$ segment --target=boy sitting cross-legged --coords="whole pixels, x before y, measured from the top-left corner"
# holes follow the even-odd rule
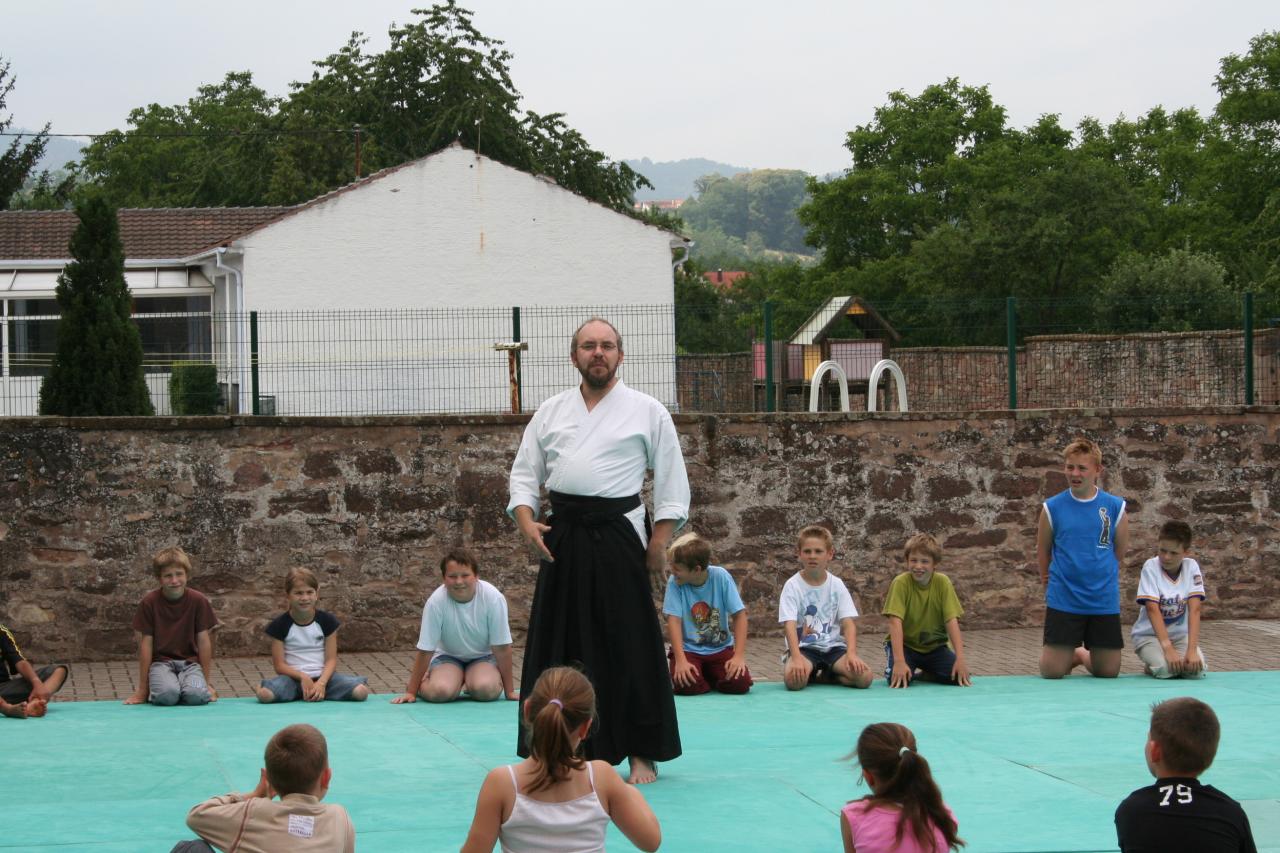
[[[663,603],[670,643],[669,657],[674,690],[677,695],[699,695],[714,689],[725,694],[746,694],[753,683],[745,662],[747,635],[747,613],[731,574],[720,566],[710,565],[711,547],[705,540],[691,532],[678,537],[666,551],[671,571]]]
[[[256,692],[260,702],[341,700],[364,701],[368,696],[367,678],[336,672],[338,619],[329,612],[317,609],[319,580],[312,571],[303,567],[294,567],[286,574],[285,587],[290,609],[268,624],[265,631],[272,639],[271,651],[276,677],[262,680]]]
[[[885,641],[886,661],[885,677],[891,688],[907,688],[918,672],[933,681],[971,686],[958,619],[963,611],[950,579],[936,569],[942,558],[942,550],[936,539],[928,534],[918,533],[909,539],[903,550],[908,569],[893,579],[882,612],[889,620],[889,634]]]
[[[285,850],[300,853],[352,853],[355,849],[355,832],[348,813],[341,805],[321,803],[330,785],[332,774],[328,761],[327,743],[322,733],[310,724],[295,724],[278,731],[268,743],[257,787],[248,794],[232,793],[211,798],[193,807],[187,817],[187,825],[201,837],[201,841],[179,843],[173,852],[195,853],[212,849],[242,853],[277,853]]]
[[[780,595],[779,615],[787,645],[783,656],[785,685],[790,690],[799,690],[814,682],[825,682],[860,688],[869,687],[873,679],[872,671],[856,654],[856,607],[843,581],[827,571],[827,566],[834,557],[833,537],[825,527],[811,525],[800,530],[798,545],[800,571],[787,580]]]
[[[151,561],[161,587],[148,593],[139,604],[132,623],[139,650],[139,682],[134,693],[123,704],[142,704],[148,701],[156,705],[203,705],[218,698],[209,681],[212,673],[213,649],[211,632],[218,624],[208,598],[187,586],[191,569],[191,560],[179,546],[157,552]]]
[[[5,625],[0,624],[0,715],[18,718],[33,718],[45,716],[48,701],[65,684],[70,668],[64,664],[50,664],[37,669],[29,662],[20,649],[14,636]]]
[[[1153,707],[1145,753],[1148,770],[1156,779],[1154,784],[1134,791],[1115,811],[1115,824],[1121,853],[1144,853],[1151,850],[1171,853],[1257,853],[1248,818],[1240,804],[1212,786],[1202,785],[1198,779],[1214,761],[1220,738],[1220,724],[1211,706],[1189,696],[1162,701]]]

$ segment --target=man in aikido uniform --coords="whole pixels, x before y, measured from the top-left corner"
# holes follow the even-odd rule
[[[541,563],[531,610],[522,673],[522,695],[528,695],[542,670],[559,664],[581,665],[596,689],[599,727],[584,743],[584,756],[616,764],[629,757],[631,783],[647,783],[657,779],[655,763],[679,757],[681,750],[670,677],[651,591],[665,585],[665,549],[688,515],[690,489],[678,438],[668,410],[655,398],[627,387],[616,375],[623,358],[622,337],[610,322],[594,317],[581,325],[572,338],[570,357],[583,378],[580,384],[543,402],[527,426],[511,472],[508,511]],[[639,494],[647,468],[654,472],[652,527]],[[540,487],[545,484],[550,494],[550,517],[540,521]],[[524,757],[528,754],[522,731],[518,751]]]

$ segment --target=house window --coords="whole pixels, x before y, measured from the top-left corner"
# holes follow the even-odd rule
[[[58,318],[58,307],[55,299],[16,299],[8,301],[8,337],[9,343],[8,376],[47,376],[56,346]]]
[[[167,373],[173,360],[212,360],[212,338],[211,295],[191,296],[134,296],[132,310],[142,341],[145,373]],[[8,376],[47,376],[57,347],[58,307],[56,299],[8,299]]]
[[[190,360],[211,361],[212,355],[211,295],[146,297],[133,295],[133,317],[139,328],[142,340],[145,373],[168,373],[172,362]]]

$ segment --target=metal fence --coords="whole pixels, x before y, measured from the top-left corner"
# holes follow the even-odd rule
[[[158,415],[174,412],[167,391],[173,361],[206,361],[216,365],[222,412],[288,415],[347,415],[528,412],[579,379],[569,357],[571,334],[587,316],[606,316],[622,331],[625,356],[620,374],[629,385],[651,394],[676,412],[795,411],[809,408],[813,371],[823,360],[839,363],[849,381],[851,408],[897,409],[890,378],[869,387],[871,367],[885,357],[898,363],[905,377],[910,410],[924,411],[1123,406],[1127,407],[1280,404],[1280,300],[1244,297],[1176,306],[1149,300],[1109,304],[1107,312],[1086,300],[913,301],[904,298],[842,306],[702,305],[596,305],[348,311],[148,314],[134,317],[143,330],[147,379]],[[54,353],[56,316],[9,318],[5,327],[0,406],[7,415],[35,415],[40,384]],[[820,409],[839,408],[838,385],[829,378],[819,384]]]

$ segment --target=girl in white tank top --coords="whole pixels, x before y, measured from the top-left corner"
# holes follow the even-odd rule
[[[602,761],[586,761],[578,756],[579,746],[588,733],[595,717],[595,695],[588,679],[581,673],[563,666],[544,670],[522,708],[528,723],[530,757],[521,763],[491,770],[482,785],[469,834],[462,853],[490,853],[498,840],[504,853],[551,851],[558,853],[591,853],[604,850],[607,825],[611,819],[637,848],[655,852],[662,841],[658,820],[638,790],[621,779],[612,766]]]

